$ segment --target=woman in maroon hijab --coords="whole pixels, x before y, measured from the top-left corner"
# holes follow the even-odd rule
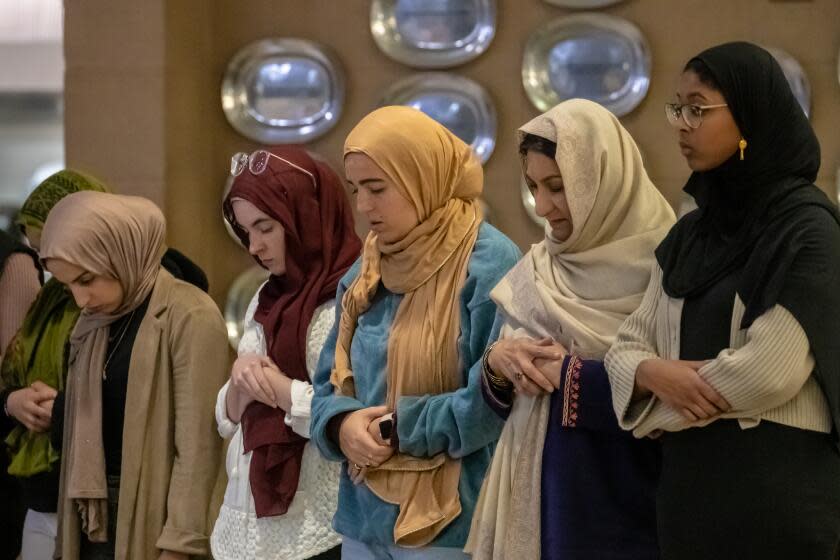
[[[312,159],[302,148],[284,147],[234,155],[230,166],[235,181],[224,203],[224,216],[255,260],[272,274],[250,304],[245,321],[245,330],[229,382],[219,392],[216,411],[220,435],[231,440],[227,457],[228,488],[211,540],[216,560],[338,558],[340,538],[330,527],[336,504],[339,475],[337,465],[326,462],[308,442],[311,389],[310,377],[325,339],[335,320],[334,301],[337,283],[359,255],[361,244],[354,230],[353,217],[340,179],[326,164]]]

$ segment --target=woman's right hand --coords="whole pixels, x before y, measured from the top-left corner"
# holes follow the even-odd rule
[[[350,413],[342,420],[339,430],[339,445],[343,453],[348,460],[351,469],[361,470],[366,467],[378,467],[392,456],[395,450],[389,445],[380,445],[371,435],[368,431],[369,423],[390,412],[386,406],[378,406],[361,409]]]
[[[534,360],[538,359],[551,360],[562,360],[566,354],[566,350],[563,346],[549,338],[536,340],[528,338],[510,338],[497,341],[488,355],[488,365],[495,373],[503,375],[510,380],[518,391],[531,396],[536,396],[544,392],[552,393],[555,388],[550,379],[534,365]]]
[[[708,419],[729,411],[730,405],[720,394],[699,375],[698,371],[707,362],[655,359],[647,359],[640,363],[636,372],[636,383],[639,389],[650,392],[692,422]]]
[[[10,392],[7,399],[7,407],[9,414],[14,417],[30,431],[38,433],[46,432],[51,426],[51,408],[43,406],[44,401],[54,399],[57,394],[56,390],[40,382],[36,385]]]

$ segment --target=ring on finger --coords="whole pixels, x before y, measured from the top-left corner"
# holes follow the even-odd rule
[[[515,377],[517,381],[521,381],[523,378],[523,374],[520,370],[515,373]]]
[[[353,467],[358,471],[361,471],[362,469],[362,468],[359,464],[355,463],[353,463]]]

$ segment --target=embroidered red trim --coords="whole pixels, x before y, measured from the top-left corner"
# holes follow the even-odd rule
[[[565,373],[565,379],[563,389],[563,412],[561,425],[567,427],[576,427],[578,419],[580,392],[580,373],[583,363],[577,356],[571,356],[568,361]]]

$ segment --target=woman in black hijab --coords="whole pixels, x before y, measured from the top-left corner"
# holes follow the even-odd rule
[[[814,183],[820,163],[819,143],[777,63],[767,51],[743,41],[710,48],[688,62],[680,78],[676,103],[666,105],[667,118],[678,131],[681,150],[693,172],[685,188],[699,207],[679,221],[656,251],[657,263],[643,305],[626,321],[606,359],[617,414],[623,427],[640,436],[662,434],[663,468],[656,503],[662,559],[781,558],[833,559],[840,541],[840,454],[837,447],[840,416],[840,292],[840,214]]]

